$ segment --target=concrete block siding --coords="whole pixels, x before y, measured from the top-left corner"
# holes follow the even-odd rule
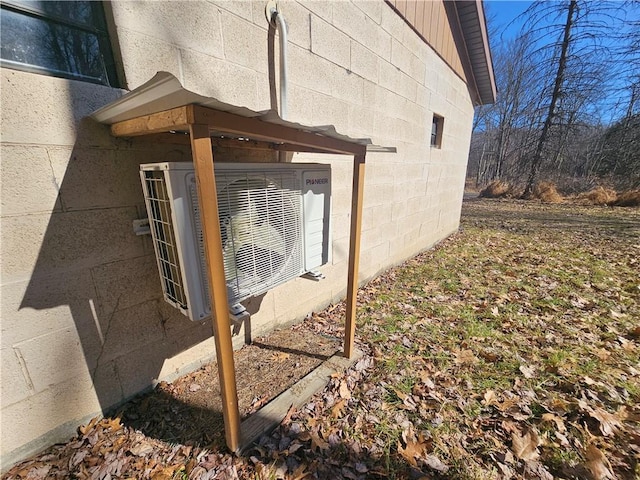
[[[78,424],[153,385],[196,368],[216,356],[209,322],[191,322],[163,301],[151,242],[132,233],[132,220],[146,216],[137,172],[139,163],[190,160],[190,148],[110,137],[108,128],[85,118],[92,112],[121,96],[122,90],[2,68],[1,233],[1,446],[2,469],[50,444],[70,437]],[[385,269],[437,243],[458,227],[473,108],[465,83],[384,1],[279,1],[289,27],[289,118],[306,124],[334,124],[342,134],[371,137],[376,144],[397,146],[398,154],[369,154],[366,173],[360,281],[366,281]],[[189,89],[256,110],[272,108],[269,81],[268,34],[263,1],[141,2],[110,2],[115,25],[111,40],[118,45],[127,88],[134,89],[161,70],[172,72]],[[322,269],[327,278],[319,284],[298,278],[258,298],[248,301],[254,336],[295,321],[345,295],[346,281],[352,158],[294,153],[292,162],[331,162],[333,178],[333,261]],[[445,118],[442,149],[431,149],[429,142],[433,112]],[[237,159],[238,155],[227,153],[216,158]],[[241,332],[234,340],[239,347],[245,338]]]

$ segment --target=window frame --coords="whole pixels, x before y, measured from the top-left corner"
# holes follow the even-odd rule
[[[98,43],[100,57],[104,71],[104,80],[94,77],[34,64],[24,63],[0,57],[0,67],[5,68],[79,81],[118,88],[122,86],[121,78],[119,74],[116,61],[115,50],[111,42],[111,34],[105,6],[103,1],[90,0],[93,9],[99,8],[98,14],[93,10],[91,23],[83,23],[47,12],[34,5],[27,5],[19,1],[0,0],[0,9],[12,12],[21,15],[37,19],[41,21],[95,36]]]

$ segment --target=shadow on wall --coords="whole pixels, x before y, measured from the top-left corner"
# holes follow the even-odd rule
[[[53,388],[53,398],[65,398],[50,406],[53,430],[63,423],[81,419],[114,406],[151,385],[160,376],[175,374],[178,366],[205,360],[214,353],[210,321],[192,322],[163,301],[151,239],[134,235],[132,220],[146,217],[138,169],[139,164],[147,162],[191,160],[188,147],[115,139],[110,136],[108,128],[85,117],[78,122],[76,142],[72,148],[51,147],[49,153],[58,156],[60,166],[58,199],[60,208],[50,215],[32,274],[20,305],[20,310],[30,308],[41,311],[33,315],[34,327],[47,347],[35,350],[24,362],[29,373],[33,370],[43,381],[33,386],[34,394]],[[83,100],[73,97],[76,87],[86,91],[88,87],[70,82],[71,105],[75,113],[88,109]],[[172,363],[166,360],[198,344],[197,352],[186,360]]]
[[[168,378],[179,373],[178,368],[194,367],[214,357],[211,321],[192,322],[163,301],[151,237],[134,235],[132,221],[146,216],[138,170],[141,163],[191,160],[190,147],[153,143],[142,138],[133,140],[112,138],[107,127],[84,117],[118,96],[117,90],[69,80],[67,92],[59,92],[59,99],[68,98],[68,108],[76,125],[75,142],[72,147],[50,145],[46,147],[57,182],[58,199],[40,234],[42,240],[16,318],[21,324],[19,328],[29,332],[29,351],[23,351],[21,362],[32,398],[46,391],[47,412],[40,411],[45,399],[25,407],[39,409],[33,423],[45,420],[35,429],[55,442],[69,434],[69,422],[74,425],[100,410],[104,412],[152,385],[159,376]],[[272,65],[270,78],[271,104],[276,106],[275,73]],[[271,65],[274,55],[274,27],[267,32]],[[62,130],[69,127],[65,112],[55,112]],[[262,297],[252,301],[250,310],[254,314],[260,307]],[[251,326],[245,325],[245,335],[250,342]],[[20,315],[32,308],[36,313]],[[176,359],[177,354],[193,349]],[[56,106],[56,97],[49,102]],[[216,160],[225,160],[223,153]]]

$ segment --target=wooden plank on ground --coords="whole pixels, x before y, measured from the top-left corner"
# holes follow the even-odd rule
[[[247,450],[261,435],[269,432],[281,422],[291,407],[300,408],[316,393],[326,386],[333,374],[343,372],[363,356],[362,352],[356,349],[350,359],[338,354],[331,357],[313,371],[241,423],[241,451]]]

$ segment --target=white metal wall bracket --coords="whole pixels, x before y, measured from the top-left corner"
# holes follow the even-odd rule
[[[316,281],[319,281],[325,278],[325,275],[320,272],[316,270],[311,270],[302,275],[302,277],[308,279]]]
[[[134,233],[138,236],[147,235],[151,234],[150,226],[148,218],[133,220],[133,229]]]

